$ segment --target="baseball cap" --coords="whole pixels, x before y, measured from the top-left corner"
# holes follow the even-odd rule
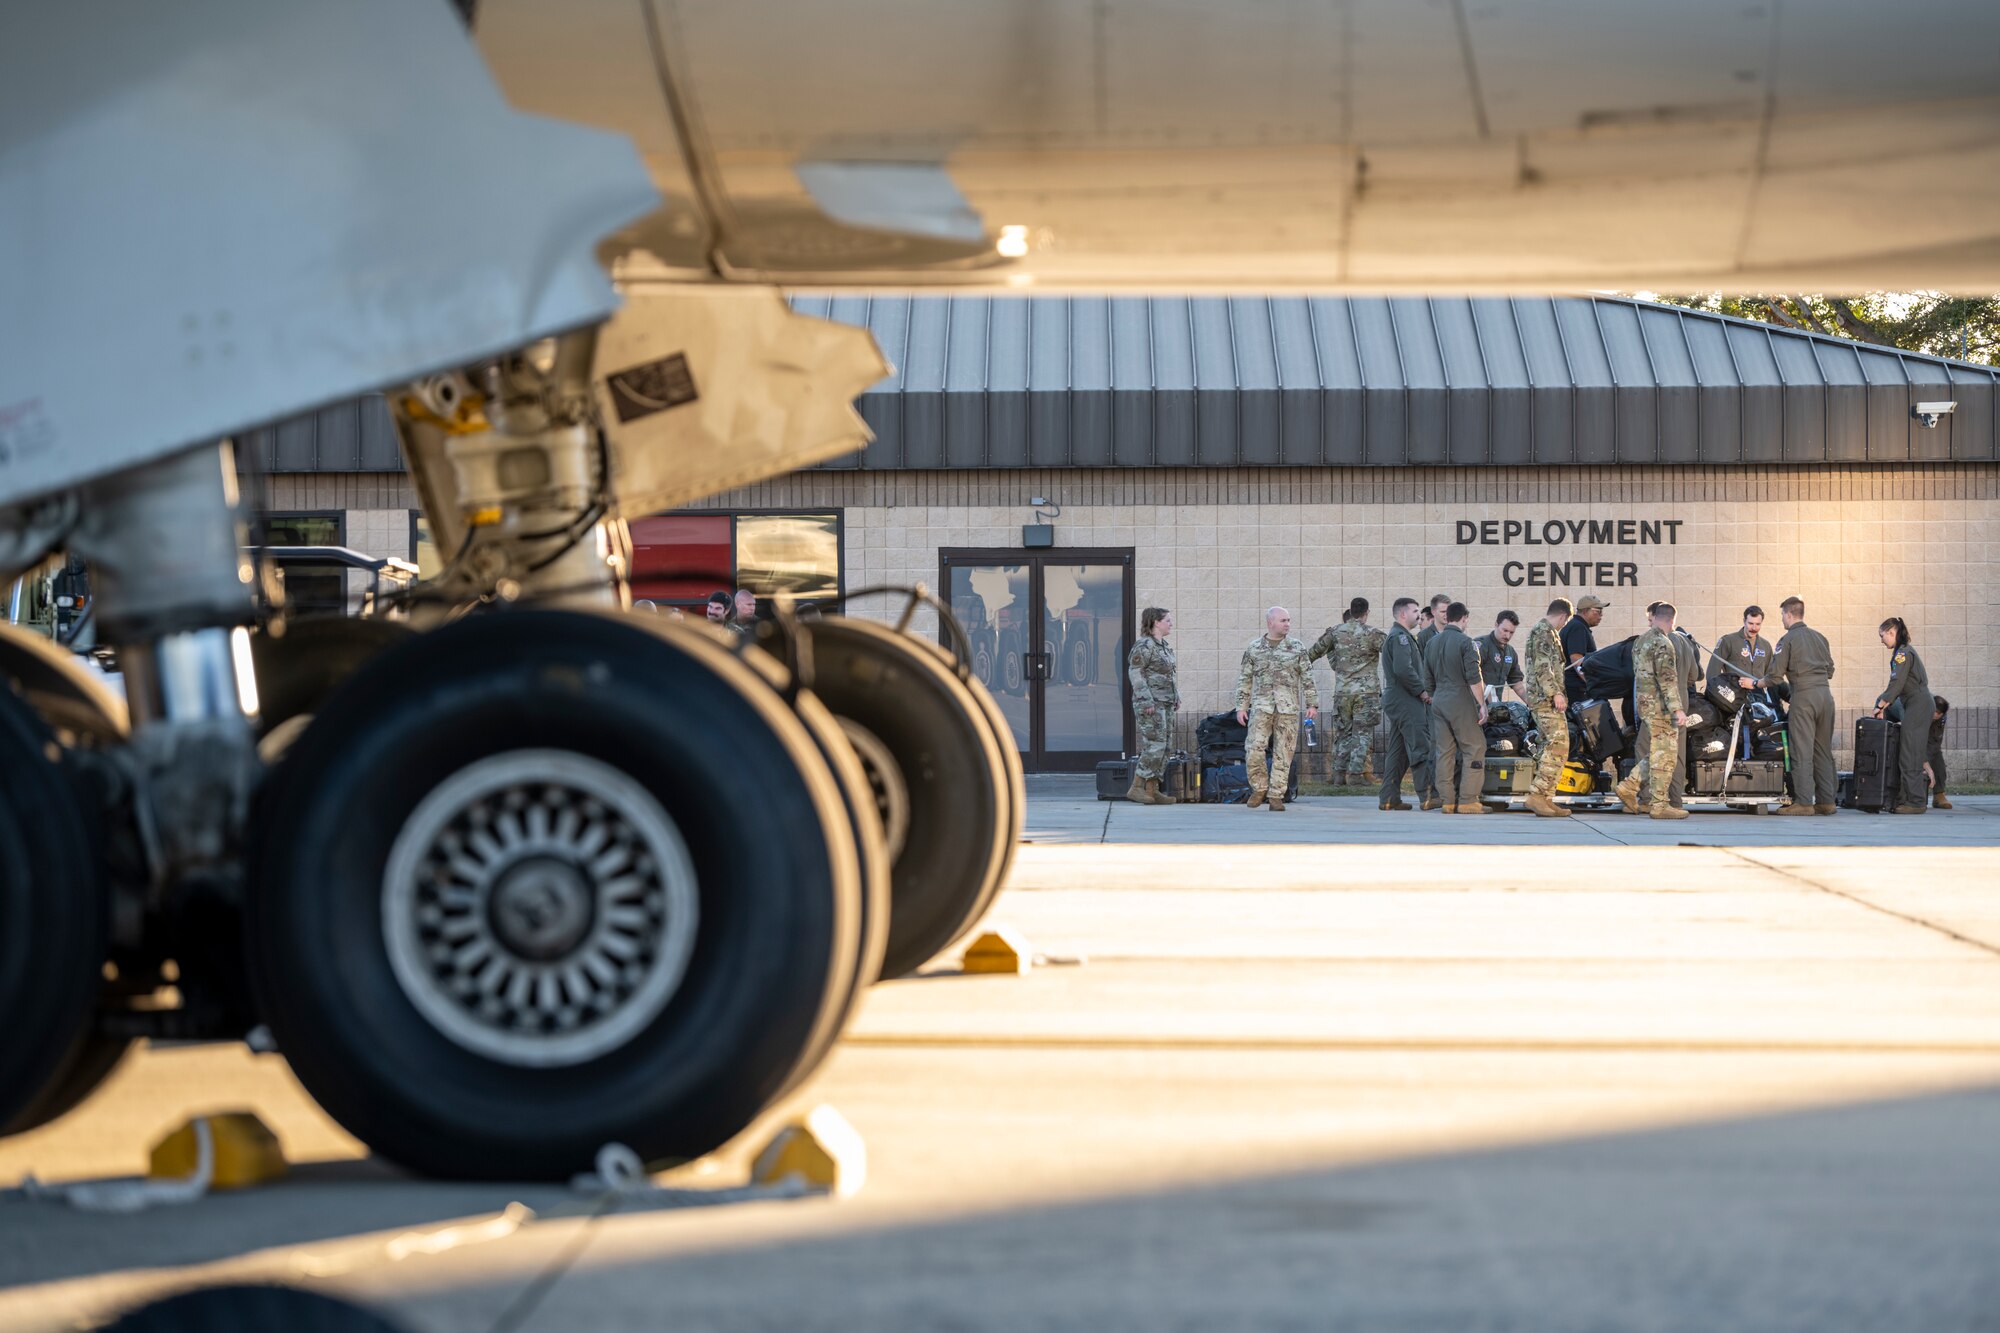
[[[1593,609],[1607,609],[1610,604],[1606,601],[1594,595],[1585,595],[1577,601],[1576,606],[1577,611],[1581,612]]]

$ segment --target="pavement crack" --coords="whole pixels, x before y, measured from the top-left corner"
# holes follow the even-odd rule
[[[1111,822],[1112,814],[1116,803],[1107,801],[1099,841],[1100,845],[1105,844],[1108,840],[1109,827]]]
[[[1963,934],[1939,923],[1882,905],[1857,894],[1832,887],[1809,878],[1803,874],[1750,857],[1733,847],[1717,847],[1721,851],[1742,861],[1879,913],[1935,932],[1993,955],[2000,956],[2000,945]]]
[[[1585,818],[1573,822],[1580,822],[1585,827],[1598,834],[1616,845],[1623,846],[1630,846],[1635,845],[1617,837],[1605,829],[1596,824],[1593,820]]]

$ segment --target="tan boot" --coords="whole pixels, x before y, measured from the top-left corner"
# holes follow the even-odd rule
[[[1567,812],[1553,803],[1547,796],[1537,792],[1530,792],[1525,801],[1525,808],[1538,817],[1555,818],[1565,817]]]
[[[1248,808],[1256,808],[1263,805],[1266,800],[1266,791],[1253,789],[1246,803]]]
[[[1152,804],[1151,798],[1146,792],[1144,779],[1135,775],[1125,795],[1126,800],[1134,803],[1145,804]]]
[[[1380,780],[1373,770],[1371,761],[1363,770],[1357,781],[1364,785],[1378,785]]]
[[[1641,784],[1636,772],[1617,784],[1614,790],[1625,812],[1631,815],[1641,814],[1638,798]]]
[[[1463,815],[1471,815],[1475,814],[1482,815],[1489,812],[1483,803],[1475,801],[1468,803],[1461,803],[1452,812]]]
[[[1286,808],[1282,795],[1277,792],[1271,792],[1268,796],[1268,808],[1275,812],[1283,812]]]
[[[1790,816],[1811,815],[1815,813],[1816,807],[1811,804],[1793,802],[1778,808],[1777,814]]]
[[[1145,782],[1145,794],[1150,804],[1163,806],[1174,804],[1173,799],[1162,792],[1159,779],[1148,778]]]
[[[1933,795],[1932,803],[1936,809],[1947,810],[1954,808],[1945,794],[1940,792]]]
[[[1651,818],[1657,820],[1677,820],[1689,818],[1689,813],[1686,809],[1674,807],[1664,802],[1653,805],[1649,812]]]
[[[1435,797],[1428,797],[1422,803],[1420,808],[1424,811],[1430,811],[1444,809],[1444,804],[1441,798]]]

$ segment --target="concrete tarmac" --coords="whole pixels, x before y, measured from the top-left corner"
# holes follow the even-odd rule
[[[834,1104],[867,1140],[871,1178],[859,1196],[580,1218],[585,1202],[555,1187],[433,1185],[372,1162],[302,1096],[280,1060],[216,1046],[143,1051],[86,1107],[38,1133],[0,1143],[0,1183],[134,1172],[152,1138],[188,1112],[254,1106],[303,1165],[283,1184],[158,1212],[107,1218],[46,1203],[0,1202],[0,1330],[70,1328],[151,1292],[230,1277],[306,1282],[370,1301],[424,1333],[526,1329],[1990,1329],[2000,1302],[2000,887],[1993,851],[2000,801],[1973,797],[1949,815],[1803,820],[1702,815],[1654,845],[1622,846],[1571,821],[1378,814],[1370,801],[1310,800],[1281,815],[1219,807],[1118,807],[1038,780],[1017,873],[994,912],[1047,958],[1027,977],[963,977],[950,961],[870,992],[852,1034],[796,1104]],[[696,1186],[740,1181],[763,1128],[673,1178]]]

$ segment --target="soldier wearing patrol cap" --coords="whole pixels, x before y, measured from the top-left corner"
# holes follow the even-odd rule
[[[1575,613],[1567,622],[1562,633],[1562,643],[1567,665],[1573,665],[1597,650],[1593,630],[1600,623],[1609,603],[1594,595],[1583,595],[1576,603]]]

